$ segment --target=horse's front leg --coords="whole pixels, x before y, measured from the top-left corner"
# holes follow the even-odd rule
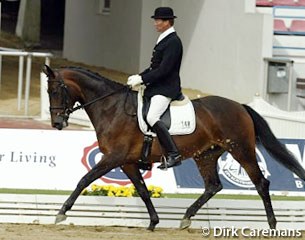
[[[128,164],[121,166],[122,169],[126,175],[127,175],[134,185],[139,194],[141,198],[144,202],[150,216],[150,223],[147,229],[152,231],[156,228],[155,227],[159,222],[159,218],[151,200],[150,195],[142,176],[137,165],[135,164]]]
[[[58,223],[65,220],[67,218],[66,216],[66,212],[71,209],[79,195],[80,195],[82,191],[94,181],[107,173],[114,168],[115,168],[121,165],[121,162],[119,162],[118,154],[112,156],[110,155],[103,155],[102,160],[96,165],[85,175],[84,175],[78,183],[76,188],[65,202],[62,207],[58,213],[56,217],[55,223]]]

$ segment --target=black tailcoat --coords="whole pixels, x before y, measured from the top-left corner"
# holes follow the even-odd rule
[[[179,73],[182,59],[183,51],[182,43],[180,39],[175,32],[173,32],[160,41],[154,48],[152,56],[151,61],[150,67],[141,73],[142,79],[146,87],[144,94],[147,97],[151,97],[155,95],[162,95],[173,99],[177,99],[181,94],[181,86],[180,77]]]

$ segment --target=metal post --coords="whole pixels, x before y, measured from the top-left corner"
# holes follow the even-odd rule
[[[47,82],[48,78],[45,74],[41,72],[40,75],[40,99],[41,103],[40,106],[40,111],[41,115],[40,116],[41,120],[46,120],[48,119],[50,115],[49,112],[48,103],[48,99],[47,88],[48,84]]]
[[[18,110],[19,112],[21,108],[22,94],[23,77],[24,60],[24,56],[19,56],[19,64],[18,81],[18,88],[17,97],[18,102],[17,104]]]
[[[50,57],[46,57],[45,60],[45,65],[51,66],[50,65]]]
[[[2,0],[0,3],[0,34],[2,30],[1,16],[2,10]]]
[[[264,75],[263,90],[262,96],[265,101],[268,101],[269,96],[268,91],[268,75],[269,61],[266,59],[264,59]]]
[[[31,71],[32,55],[33,54],[29,54],[27,57],[26,75],[25,92],[25,115],[28,115],[29,99],[30,91],[30,87]]]
[[[293,75],[292,62],[288,62],[287,64],[289,67],[289,72],[288,87],[288,94],[287,98],[288,96],[287,103],[287,111],[290,111],[291,109],[292,93],[292,88],[293,82],[292,84],[293,80],[292,82],[293,78],[292,80]]]
[[[2,87],[2,55],[0,55],[0,90]]]
[[[45,101],[48,101],[47,86],[48,86],[47,83],[48,77],[43,73],[41,73],[40,78],[40,83],[41,89],[40,87],[41,94],[40,92],[41,99],[40,97],[41,102],[41,106],[40,111],[41,115],[40,115],[42,120],[46,120],[50,117],[49,110],[49,108],[45,106],[47,105],[48,107],[48,102]],[[46,56],[45,59],[45,65],[50,66],[50,56]]]

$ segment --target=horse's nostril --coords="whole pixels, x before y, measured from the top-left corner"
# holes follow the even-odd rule
[[[63,126],[63,124],[59,123],[53,123],[53,128],[55,128],[59,130],[62,130]]]
[[[62,130],[63,128],[63,126],[61,125],[59,125],[56,127],[58,130]]]

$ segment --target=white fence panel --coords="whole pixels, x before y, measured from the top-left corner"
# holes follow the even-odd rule
[[[126,198],[91,196],[80,196],[71,210],[67,212],[68,218],[61,224],[90,225],[116,226],[147,227],[149,224],[149,216],[145,206],[140,198]],[[258,200],[228,200],[212,199],[193,217],[191,228],[214,227],[231,227],[240,228],[247,227],[251,228],[268,229],[267,219],[265,213],[262,201]],[[39,195],[17,194],[0,194],[0,222],[7,223],[22,223],[53,224],[57,213],[68,196],[58,195]],[[158,227],[174,228],[178,228],[186,210],[195,200],[193,199],[152,199],[160,220]],[[300,230],[305,229],[305,213],[303,201],[273,201],[273,205],[278,224],[278,229],[295,229]]]
[[[265,118],[270,125],[277,138],[305,139],[305,130],[304,126],[305,120],[305,111],[298,111],[294,112],[284,111],[277,108],[271,105],[261,98],[256,96],[253,101],[249,105],[252,107]]]

